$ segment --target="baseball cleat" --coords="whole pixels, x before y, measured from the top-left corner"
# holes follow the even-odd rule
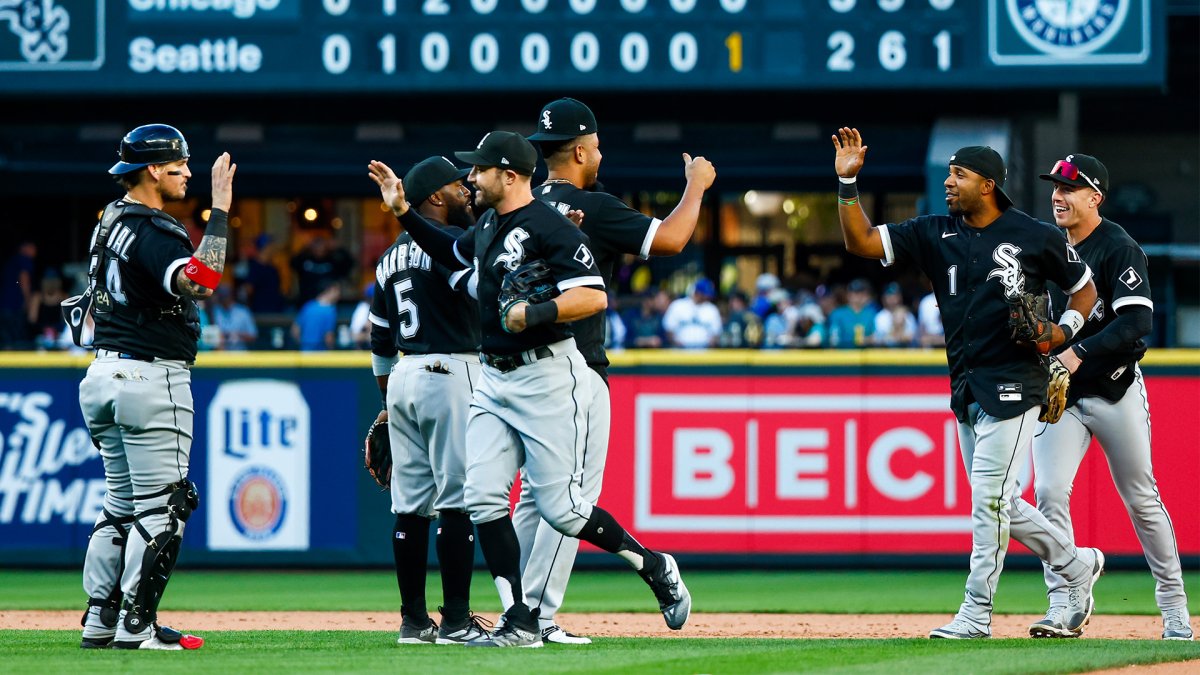
[[[537,626],[537,620],[524,605],[517,604],[510,608],[503,617],[504,623],[488,636],[467,642],[466,647],[504,647],[539,648],[543,647],[542,635]]]
[[[971,639],[987,639],[991,637],[990,634],[977,628],[968,622],[959,618],[955,618],[951,623],[931,631],[928,637],[931,639],[954,639],[958,640]]]
[[[542,629],[542,640],[546,643],[568,645],[587,645],[592,643],[590,638],[573,634],[565,630],[556,624],[553,624]]]
[[[108,649],[112,644],[114,638],[110,636],[108,637],[84,637],[81,639],[80,648],[85,649]]]
[[[1094,609],[1094,601],[1093,592],[1095,583],[1104,572],[1105,558],[1102,552],[1098,549],[1092,548],[1095,558],[1091,574],[1086,576],[1078,583],[1068,587],[1067,605],[1063,614],[1063,628],[1080,635],[1087,624]]]
[[[1068,630],[1063,626],[1062,619],[1065,609],[1061,606],[1050,606],[1044,618],[1029,626],[1029,635],[1034,638],[1079,638],[1080,633]]]
[[[152,624],[151,628],[144,632],[148,633],[150,637],[140,640],[116,640],[112,642],[112,647],[116,649],[135,650],[156,650],[169,651],[192,650],[200,649],[204,644],[204,639],[198,636],[182,633],[169,627]]]
[[[396,644],[434,644],[438,637],[438,625],[430,618],[426,617],[424,625],[418,621],[411,621],[406,617],[404,617]]]
[[[469,642],[490,637],[491,633],[487,628],[492,624],[479,615],[471,614],[463,625],[451,626],[444,621],[438,631],[436,638],[436,644],[443,645],[463,645]]]
[[[1194,634],[1190,624],[1190,617],[1186,606],[1163,611],[1163,629],[1162,640],[1187,641],[1193,641]]]
[[[682,580],[678,566],[674,558],[668,554],[650,552],[660,558],[660,564],[654,573],[642,577],[654,592],[667,625],[671,630],[680,630],[685,624],[690,616],[691,596]]]

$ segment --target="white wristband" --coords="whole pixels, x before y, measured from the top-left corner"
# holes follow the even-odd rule
[[[846,184],[852,184],[856,183],[856,176],[848,177],[850,178],[839,176],[839,182]]]
[[[1058,323],[1062,327],[1070,329],[1071,337],[1078,335],[1085,323],[1084,317],[1077,311],[1073,309],[1068,309],[1063,314]]]
[[[398,357],[394,356],[388,357],[377,355],[373,353],[371,357],[373,374],[378,377],[390,374],[392,367],[398,362]]]

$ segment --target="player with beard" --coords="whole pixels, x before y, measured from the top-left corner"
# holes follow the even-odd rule
[[[472,269],[452,271],[434,262],[406,232],[379,258],[371,314],[372,368],[378,382],[384,406],[376,420],[388,422],[393,464],[390,487],[395,524],[390,536],[401,599],[402,622],[398,644],[462,644],[488,635],[481,619],[470,612],[470,588],[474,558],[474,531],[464,499],[467,418],[474,387],[480,378],[478,308],[466,287],[475,279]],[[415,165],[404,178],[414,209],[451,236],[458,237],[475,222],[470,210],[471,194],[462,181],[471,169],[459,169],[445,157],[433,156]],[[439,519],[436,541],[443,591],[441,627],[428,616],[425,592],[430,522]]]

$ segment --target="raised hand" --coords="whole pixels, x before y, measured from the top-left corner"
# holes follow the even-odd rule
[[[831,137],[836,150],[835,163],[835,170],[840,177],[847,178],[855,177],[863,166],[868,146],[863,145],[861,135],[857,129],[844,127],[839,129],[837,134]]]
[[[696,181],[705,190],[712,186],[716,176],[716,171],[712,163],[702,156],[693,158],[687,153],[683,153],[682,157],[685,169],[685,177],[688,182]]]
[[[212,207],[228,212],[232,203],[232,181],[238,165],[231,163],[230,153],[224,152],[216,159],[212,167]]]
[[[368,175],[380,188],[383,202],[390,207],[395,215],[401,216],[410,208],[406,200],[402,182],[388,165],[373,159],[368,166],[369,171]]]

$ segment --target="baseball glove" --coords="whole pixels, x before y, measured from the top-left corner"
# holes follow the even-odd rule
[[[1052,323],[1048,317],[1048,300],[1045,294],[1037,296],[1022,292],[1016,299],[1009,298],[1009,325],[1011,332],[1011,338],[1015,343],[1032,346],[1039,354],[1048,354],[1051,348],[1052,330]]]
[[[520,303],[536,304],[548,301],[559,294],[550,269],[543,261],[538,260],[525,263],[504,275],[498,299],[501,326],[508,332],[506,318],[510,309]]]
[[[1038,420],[1053,424],[1059,420],[1065,411],[1070,383],[1070,375],[1068,369],[1056,358],[1050,358],[1050,374],[1046,399]]]
[[[388,423],[386,419],[374,421],[369,428],[366,437],[364,447],[364,465],[376,483],[384,489],[389,489],[393,464],[391,452]]]

